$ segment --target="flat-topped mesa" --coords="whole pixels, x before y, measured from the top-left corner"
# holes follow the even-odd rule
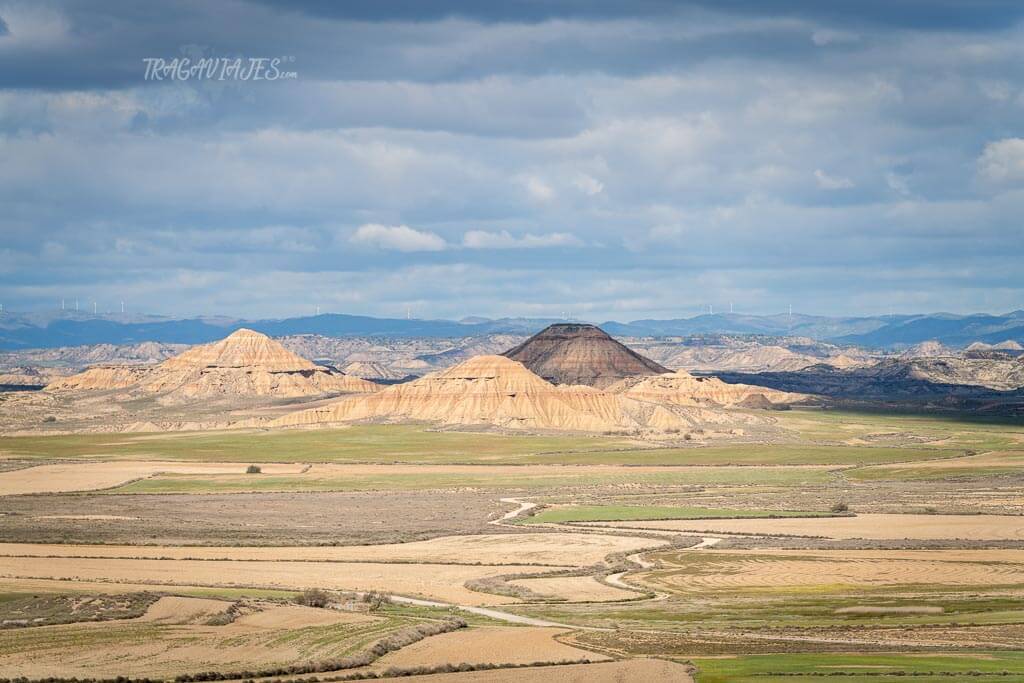
[[[594,325],[577,323],[558,323],[550,326],[502,355],[520,362],[534,373],[555,384],[586,385],[603,388],[629,377],[655,375],[671,372],[668,369],[628,348]]]

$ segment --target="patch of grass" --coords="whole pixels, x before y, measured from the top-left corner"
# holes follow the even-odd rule
[[[794,511],[747,510],[722,508],[653,506],[571,506],[545,509],[533,516],[523,518],[522,523],[560,523],[574,521],[623,521],[675,519],[765,518],[780,517],[809,517],[830,516],[829,513]]]
[[[902,680],[909,674],[914,676],[910,681],[930,680],[921,676],[931,673],[937,674],[935,680],[955,680],[948,677],[956,675],[967,677],[973,672],[995,676],[1007,671],[1014,675],[1012,678],[1000,676],[991,680],[1020,680],[1024,675],[1024,652],[979,652],[975,651],[951,655],[935,655],[872,653],[866,654],[792,654],[751,655],[728,658],[693,658],[699,670],[697,683],[758,683],[768,680],[806,680],[803,676],[814,675],[841,676],[843,681],[873,681],[878,682]],[[791,679],[787,676],[802,676]]]
[[[833,475],[825,469],[740,467],[736,468],[669,468],[655,472],[622,468],[622,472],[589,472],[583,468],[555,468],[542,472],[524,470],[523,474],[504,474],[498,476],[484,468],[478,472],[440,472],[424,467],[422,472],[388,473],[384,467],[380,472],[321,478],[301,475],[248,477],[235,475],[161,475],[137,481],[103,492],[107,494],[140,493],[189,493],[344,491],[447,489],[454,488],[547,488],[571,486],[632,485],[642,484],[670,486],[708,484],[733,485],[787,485],[820,484],[828,482]]]
[[[0,628],[15,628],[132,618],[141,616],[159,596],[152,593],[140,593],[109,595],[51,594],[12,592],[0,594]]]
[[[91,434],[0,438],[0,453],[6,456],[33,459],[143,459],[266,463],[271,462],[403,462],[426,463],[475,462],[516,462],[519,457],[536,453],[585,451],[628,447],[631,442],[623,439],[580,436],[536,436],[487,433],[431,431],[423,425],[358,425],[343,429],[318,430],[238,431],[176,433],[163,435]]]
[[[773,415],[778,423],[803,439],[818,442],[833,442],[881,434],[928,439],[934,446],[953,449],[991,450],[1022,447],[1020,438],[1024,433],[1024,419],[1008,417],[993,417],[963,414],[946,415],[838,410],[794,410]]]
[[[789,445],[742,444],[738,445],[679,448],[662,448],[546,454],[526,456],[516,461],[525,463],[633,465],[721,466],[726,465],[837,465],[848,466],[920,461],[950,457],[957,454],[957,450],[922,447],[858,446],[834,445]]]

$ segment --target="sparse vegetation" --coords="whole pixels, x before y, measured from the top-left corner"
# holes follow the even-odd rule
[[[311,588],[305,590],[295,598],[295,603],[305,606],[319,608],[327,607],[332,601],[332,596],[326,591],[316,588]]]

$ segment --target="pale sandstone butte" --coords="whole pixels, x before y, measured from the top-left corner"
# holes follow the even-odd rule
[[[279,343],[260,333],[246,329],[240,329],[219,342],[194,347],[155,366],[121,365],[97,366],[46,386],[48,391],[106,390],[119,389],[147,394],[159,394],[162,400],[179,401],[197,398],[238,397],[292,397],[336,393],[372,392],[381,388],[377,384],[315,364],[287,350]]]
[[[559,430],[594,432],[625,430],[656,432],[683,431],[706,424],[753,424],[761,421],[748,415],[703,409],[660,405],[579,385],[555,386],[531,372],[520,363],[501,356],[478,356],[446,370],[407,383],[392,386],[370,395],[340,399],[330,404],[286,415],[271,422],[269,426],[303,426],[360,421],[423,421],[448,425],[490,425],[510,429]]]
[[[668,373],[668,369],[628,348],[594,325],[570,323],[558,323],[550,326],[502,355],[520,362],[535,374],[555,384],[581,384],[602,388],[609,386],[627,377]]]

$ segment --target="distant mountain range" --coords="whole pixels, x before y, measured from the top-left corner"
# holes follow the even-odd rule
[[[100,344],[131,344],[147,341],[190,344],[209,343],[245,326],[271,336],[310,334],[338,337],[463,337],[493,334],[532,334],[559,320],[515,318],[498,319],[470,318],[460,321],[389,318],[334,314],[282,319],[246,320],[223,317],[180,319],[139,315],[90,315],[71,311],[52,313],[3,313],[0,317],[0,349],[7,350]],[[1024,311],[1020,310],[1003,315],[976,314],[972,315],[935,314],[858,317],[717,314],[665,320],[638,320],[626,323],[610,321],[599,324],[607,333],[621,337],[662,337],[713,334],[811,337],[820,341],[882,349],[900,349],[931,340],[956,348],[978,341],[993,344],[1009,340],[1024,341]]]

